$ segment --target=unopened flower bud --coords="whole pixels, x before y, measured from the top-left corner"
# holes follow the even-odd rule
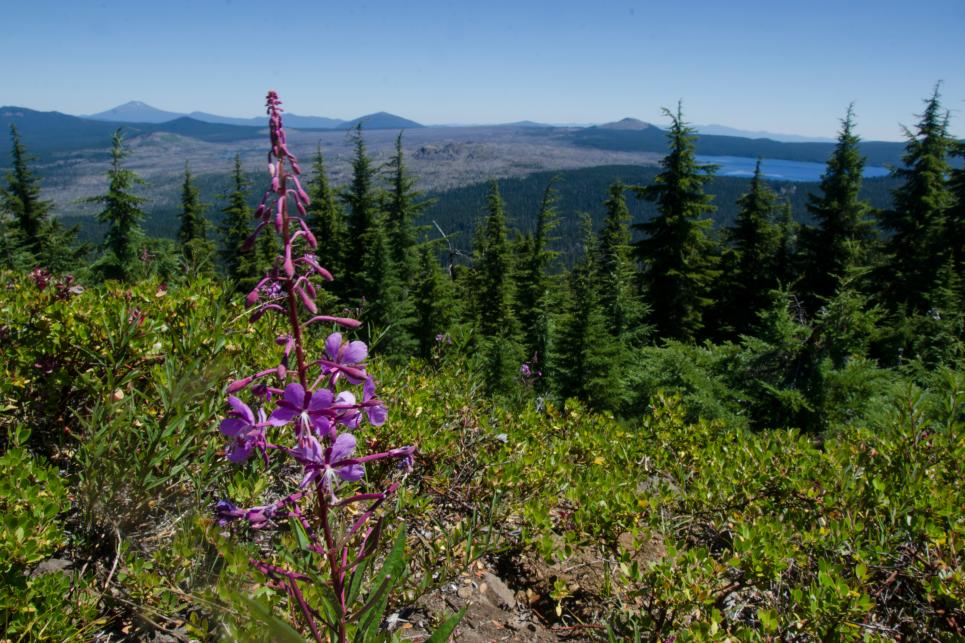
[[[250,384],[253,379],[252,375],[247,377],[237,380],[233,382],[227,387],[226,392],[230,394],[236,392],[245,388]]]
[[[317,307],[315,303],[311,297],[306,293],[304,289],[300,287],[297,287],[293,290],[298,294],[306,308],[313,314],[317,312]]]
[[[285,249],[285,256],[284,261],[283,268],[286,274],[290,278],[292,278],[294,274],[294,267],[291,255],[291,245],[289,242]]]

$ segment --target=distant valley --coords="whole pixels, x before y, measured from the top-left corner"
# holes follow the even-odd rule
[[[104,192],[111,134],[119,127],[125,133],[126,165],[146,180],[142,188],[155,232],[164,232],[175,215],[180,184],[186,161],[200,184],[205,201],[217,207],[235,156],[239,154],[258,191],[262,180],[267,128],[264,120],[222,117],[197,111],[189,114],[161,111],[143,103],[131,102],[86,118],[55,112],[41,112],[21,107],[0,107],[0,127],[5,133],[15,124],[43,179],[44,196],[55,202],[55,214],[69,221],[86,221],[94,211],[80,200]],[[421,189],[438,194],[491,179],[519,178],[542,172],[567,171],[606,166],[656,166],[666,148],[666,133],[660,127],[632,118],[589,127],[561,127],[526,121],[502,125],[429,127],[385,111],[345,121],[315,116],[286,115],[291,150],[301,157],[307,170],[316,148],[324,154],[327,170],[335,184],[347,183],[354,148],[350,130],[361,123],[366,145],[377,165],[386,163],[401,130],[407,162]],[[742,176],[756,157],[764,157],[764,169],[775,181],[816,180],[834,143],[818,142],[787,142],[703,133],[698,139],[697,152],[715,163],[727,156],[721,175]],[[862,147],[874,175],[885,174],[883,166],[899,163],[904,144],[892,142],[865,142]],[[0,169],[10,161],[5,146],[0,142]]]

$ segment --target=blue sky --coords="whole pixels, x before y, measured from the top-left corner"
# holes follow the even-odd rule
[[[952,112],[952,132],[965,134],[965,0],[860,0],[570,1],[564,0],[408,1],[279,2],[239,0],[33,0],[4,3],[0,28],[0,103],[78,114],[94,113],[133,99],[173,111],[201,110],[235,117],[259,114],[265,90],[275,88],[293,113],[348,118],[384,109],[425,123],[493,123],[527,119],[558,123],[602,122],[630,116],[661,123],[660,109],[682,99],[688,121],[816,136],[833,136],[849,102],[855,101],[860,135],[870,139],[901,139],[899,124],[911,125],[937,80],[942,80],[944,103]]]

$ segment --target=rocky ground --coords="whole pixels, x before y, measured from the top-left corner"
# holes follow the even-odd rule
[[[614,600],[611,591],[619,574],[612,553],[582,547],[563,563],[547,564],[537,557],[518,552],[505,554],[479,561],[453,581],[419,599],[415,605],[390,615],[385,625],[397,631],[407,640],[420,641],[428,637],[426,626],[429,622],[437,622],[465,607],[466,613],[454,635],[453,640],[467,643],[577,641],[592,639],[594,634],[602,633],[600,618],[605,603]],[[631,552],[640,565],[660,557],[664,550],[659,538],[636,545],[629,533],[620,537],[620,548]],[[553,598],[554,588],[565,587],[566,596],[559,601]]]

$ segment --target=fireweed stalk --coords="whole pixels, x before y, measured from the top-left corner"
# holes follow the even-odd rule
[[[405,447],[367,455],[357,455],[355,434],[365,422],[380,427],[388,417],[385,405],[376,397],[375,383],[366,370],[367,345],[360,341],[346,341],[338,331],[327,336],[323,355],[309,358],[304,349],[305,328],[318,322],[351,329],[361,326],[357,320],[317,314],[315,280],[332,281],[332,276],[310,251],[297,257],[297,247],[317,248],[317,240],[304,219],[309,200],[298,179],[301,170],[295,156],[288,149],[283,124],[281,102],[273,90],[267,96],[271,147],[267,157],[271,183],[254,215],[261,221],[245,245],[250,248],[259,233],[278,233],[284,252],[246,298],[254,321],[269,312],[287,318],[290,330],[274,340],[283,351],[278,366],[243,377],[227,386],[229,413],[219,429],[230,441],[226,457],[237,464],[256,454],[267,464],[272,452],[293,458],[301,468],[300,482],[290,494],[268,505],[242,510],[226,499],[218,502],[215,509],[221,525],[241,519],[258,529],[293,519],[309,538],[309,549],[325,559],[327,580],[336,601],[334,612],[309,607],[299,584],[310,582],[309,576],[255,559],[252,564],[268,577],[272,586],[287,593],[299,609],[315,641],[323,641],[319,620],[338,641],[345,641],[350,620],[349,589],[352,574],[364,559],[374,554],[382,520],[370,521],[378,506],[399,486],[396,482],[380,493],[351,493],[345,488],[363,477],[365,462],[394,458],[410,468],[415,448]],[[343,521],[336,520],[335,511],[355,504],[362,506]],[[246,389],[257,410],[235,395]],[[361,400],[350,390],[361,385]],[[293,203],[297,214],[288,210]]]

